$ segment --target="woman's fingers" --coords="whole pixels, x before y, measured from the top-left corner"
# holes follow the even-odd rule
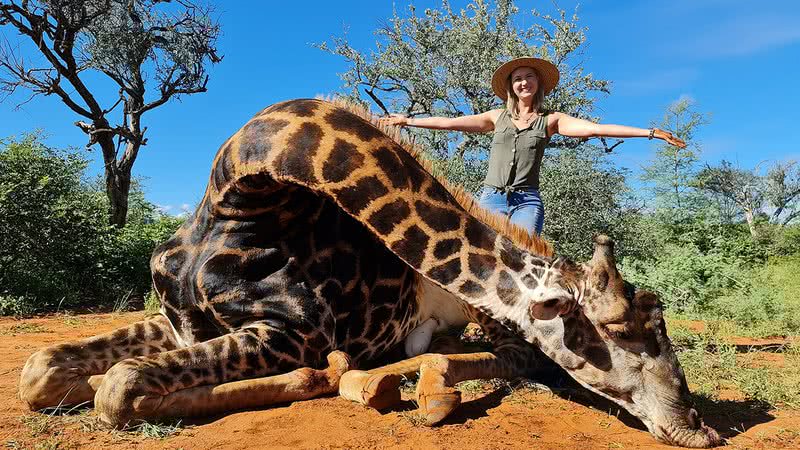
[[[655,129],[654,136],[665,141],[670,144],[681,148],[685,148],[687,144],[683,140],[675,136],[670,132],[659,129]]]
[[[383,125],[396,126],[406,126],[408,120],[406,116],[399,114],[391,114],[387,117],[382,117],[378,119],[379,124]]]

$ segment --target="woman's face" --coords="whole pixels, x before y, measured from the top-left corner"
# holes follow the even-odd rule
[[[520,67],[511,72],[511,82],[512,90],[521,101],[533,98],[538,89],[538,79],[535,70],[530,67]]]

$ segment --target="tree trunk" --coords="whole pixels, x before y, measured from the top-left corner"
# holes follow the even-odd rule
[[[129,189],[130,191],[131,176],[130,172],[126,172],[117,168],[113,173],[106,169],[106,194],[110,204],[109,215],[109,223],[119,228],[125,227],[127,218]]]
[[[744,212],[745,218],[748,224],[749,230],[753,239],[757,239],[758,235],[755,224],[755,221],[753,211],[745,208]]]
[[[116,158],[116,147],[114,141],[114,135],[110,133],[99,133],[96,137],[97,142],[101,148],[103,156],[105,169],[104,175],[106,187],[106,194],[109,201],[109,223],[117,228],[121,228],[125,226],[127,218],[128,204],[128,199],[131,181],[131,173],[132,163],[126,166],[120,165]],[[109,127],[108,123],[103,119],[94,122],[95,129],[105,129]]]

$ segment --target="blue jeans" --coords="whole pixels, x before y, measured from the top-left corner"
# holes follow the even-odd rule
[[[527,230],[540,234],[543,228],[544,214],[544,207],[538,191],[534,189],[522,190],[506,193],[493,187],[486,186],[479,194],[478,203],[484,208],[493,212],[502,214],[510,217],[511,222]]]

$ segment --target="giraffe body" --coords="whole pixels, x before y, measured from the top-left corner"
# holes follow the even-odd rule
[[[166,416],[205,415],[334,393],[379,408],[397,400],[399,376],[420,371],[419,402],[429,424],[440,422],[461,400],[452,385],[462,379],[527,375],[552,359],[586,387],[613,400],[643,420],[657,439],[687,446],[714,446],[720,438],[700,423],[696,412],[689,407],[687,386],[665,334],[657,299],[623,282],[614,264],[612,243],[598,240],[594,259],[583,266],[553,256],[548,245],[474,207],[473,201],[436,179],[402,145],[353,112],[323,101],[299,100],[274,105],[261,112],[222,145],[214,160],[208,188],[195,214],[169,240],[157,248],[151,260],[154,288],[162,303],[162,316],[103,336],[44,349],[31,356],[23,371],[19,393],[32,409],[93,399],[102,418],[113,425]],[[436,327],[458,326],[474,320],[483,327],[496,349],[490,353],[445,355],[427,354],[365,372],[349,369],[369,366],[401,346],[408,336],[412,354],[426,349],[432,318]],[[650,393],[644,387],[646,382],[659,386]]]

